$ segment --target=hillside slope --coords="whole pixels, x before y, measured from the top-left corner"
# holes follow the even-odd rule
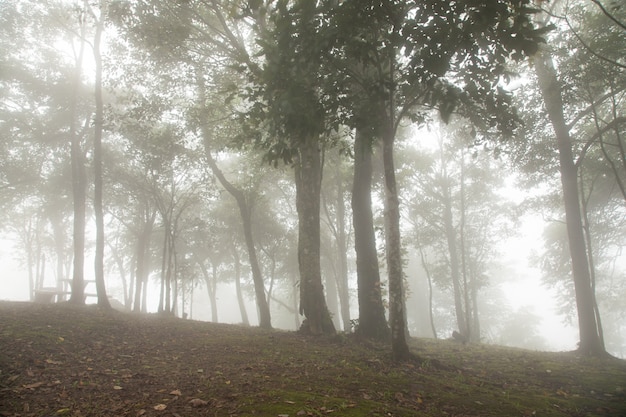
[[[578,357],[571,353],[546,353],[491,346],[466,346],[450,341],[413,340],[411,349],[421,358],[421,362],[396,364],[391,361],[388,347],[357,340],[350,336],[316,339],[299,334],[160,317],[155,315],[141,316],[87,307],[0,302],[0,416],[322,416],[626,416],[626,362],[615,359],[600,360]]]

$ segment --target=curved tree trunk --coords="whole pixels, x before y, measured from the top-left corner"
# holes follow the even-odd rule
[[[390,334],[389,328],[386,320],[381,291],[381,285],[373,219],[371,193],[372,171],[372,142],[357,128],[355,141],[354,164],[354,178],[352,192],[352,206],[355,243],[358,289],[359,319],[357,333],[365,337],[380,340],[387,340]]]
[[[218,179],[227,192],[233,196],[237,203],[242,221],[244,236],[248,253],[249,261],[251,267],[260,327],[269,329],[272,327],[270,309],[265,294],[265,289],[264,282],[253,238],[252,223],[252,210],[244,192],[237,188],[230,182],[227,179],[219,168],[211,152],[211,135],[205,122],[201,126],[207,160],[209,166],[213,173]],[[198,68],[196,76],[197,81],[198,97],[200,106],[204,106],[206,102],[206,95],[204,83]]]
[[[535,70],[547,112],[555,133],[559,158],[568,240],[572,266],[572,272],[574,283],[580,335],[579,351],[584,354],[597,356],[601,356],[606,354],[599,332],[598,323],[599,317],[594,310],[594,299],[583,227],[577,184],[577,170],[573,157],[571,140],[564,116],[561,89],[559,81],[549,53],[541,50],[534,61]]]

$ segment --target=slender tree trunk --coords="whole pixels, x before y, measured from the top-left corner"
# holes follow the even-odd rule
[[[217,267],[215,263],[211,261],[212,269],[212,273],[210,277],[207,270],[205,277],[207,281],[207,287],[209,292],[209,296],[211,300],[211,305],[212,321],[217,324],[218,320],[217,297],[216,293],[218,275],[217,271]]]
[[[337,220],[337,241],[339,264],[339,270],[337,276],[337,287],[340,305],[341,318],[344,331],[349,331],[350,327],[350,300],[348,288],[348,237],[346,231],[344,192],[343,178],[341,174],[341,164],[337,164],[337,199],[336,204],[337,210],[336,214]]]
[[[84,163],[84,156],[79,135],[76,126],[78,98],[81,81],[81,69],[85,46],[84,39],[86,32],[84,18],[81,27],[81,36],[79,51],[76,61],[76,68],[74,76],[71,106],[70,135],[71,139],[71,146],[70,151],[71,155],[72,189],[74,218],[73,219],[73,239],[74,253],[71,302],[75,304],[85,304],[85,298],[84,267],[85,233],[86,193],[86,175]]]
[[[32,219],[28,219],[27,224],[24,228],[23,232],[24,240],[24,246],[26,250],[27,262],[28,273],[29,293],[29,300],[34,302],[35,294],[35,274],[34,267],[36,267],[35,262],[36,257],[35,254],[35,250],[33,240],[33,233]]]
[[[53,231],[54,243],[56,255],[56,290],[59,292],[63,292],[66,290],[65,285],[64,256],[65,258],[65,235],[60,212],[55,212],[50,217],[50,221]],[[65,301],[65,294],[59,294],[57,300],[58,301]]]
[[[438,338],[434,322],[433,311],[433,300],[432,277],[430,271],[423,248],[418,237],[417,241],[417,245],[420,256],[421,263],[426,275],[428,287],[428,301],[429,321],[434,340]]]
[[[104,276],[104,248],[105,244],[104,229],[103,197],[102,148],[103,122],[102,74],[102,60],[100,48],[101,44],[101,38],[104,26],[105,2],[100,1],[100,15],[96,20],[96,29],[94,41],[93,50],[95,65],[95,103],[96,105],[95,116],[94,148],[93,153],[94,175],[94,207],[96,227],[95,270],[95,279],[98,303],[98,307],[111,309],[111,306],[106,291]]]
[[[584,354],[598,356],[607,355],[600,337],[598,327],[598,318],[594,309],[594,298],[589,269],[587,249],[585,243],[577,184],[577,171],[573,157],[571,140],[564,116],[561,87],[549,53],[545,50],[538,53],[534,62],[534,66],[546,109],[555,133],[559,158],[569,248],[571,257],[580,335],[579,351]]]
[[[400,220],[399,201],[395,173],[393,150],[395,139],[395,132],[393,128],[393,118],[390,117],[384,130],[383,137],[383,157],[385,192],[385,224],[386,252],[389,286],[389,317],[393,355],[395,360],[405,360],[411,357],[406,338],[407,332],[404,297],[403,273],[401,247]]]
[[[146,208],[145,214],[143,220],[142,230],[140,232],[137,243],[136,280],[136,286],[134,296],[134,312],[142,312],[142,295],[146,292],[147,280],[149,272],[150,240],[151,241],[152,230],[157,213]]]
[[[300,276],[300,313],[304,315],[306,319],[302,324],[301,330],[315,335],[326,334],[332,334],[336,332],[327,307],[322,282],[320,260],[320,205],[322,169],[318,138],[313,135],[309,135],[300,141],[299,154],[299,159],[295,167],[296,199],[299,232],[298,239],[298,257]]]
[[[479,335],[474,335],[472,327],[472,317],[477,313],[471,309],[470,296],[470,290],[468,282],[469,281],[468,274],[469,274],[467,256],[470,250],[469,246],[466,242],[465,232],[466,220],[465,185],[465,153],[462,147],[461,152],[460,194],[459,192],[460,202],[459,243],[461,259],[461,272],[462,280],[463,298],[465,309],[465,326],[466,332],[464,335],[467,341],[479,341]]]
[[[236,292],[237,298],[242,320],[242,323],[246,326],[250,325],[248,316],[242,292],[241,285],[241,264],[240,259],[236,245],[233,243],[231,243],[231,248],[233,255],[234,264],[235,272],[235,280]]]
[[[382,286],[380,276],[373,219],[371,193],[372,173],[372,141],[361,130],[357,129],[355,141],[354,164],[354,176],[352,192],[352,207],[356,257],[358,290],[359,322],[356,330],[358,334],[368,338],[380,340],[387,340],[391,334],[386,319],[381,290]]]
[[[463,292],[461,284],[459,255],[458,254],[456,236],[453,223],[452,205],[449,187],[444,192],[445,199],[444,204],[444,223],[450,261],[450,270],[453,286],[455,309],[457,324],[460,333],[467,338],[468,331],[467,327],[467,322],[462,299]]]

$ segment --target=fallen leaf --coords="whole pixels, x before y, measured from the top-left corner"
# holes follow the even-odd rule
[[[208,402],[198,398],[195,398],[189,401],[189,403],[194,407],[199,407],[204,406],[208,404]]]
[[[177,390],[174,390],[169,393],[170,395],[181,396],[182,394],[180,390],[176,389]]]
[[[136,414],[137,416],[141,416],[145,414],[146,412],[146,410],[145,409],[141,409],[139,410],[138,410]]]
[[[116,385],[112,387],[114,388],[112,389],[116,390],[120,390],[124,389],[120,386]]]
[[[68,414],[71,410],[68,408],[64,408],[56,411],[56,415],[63,415]]]
[[[37,383],[28,384],[23,386],[24,388],[28,389],[32,389],[37,388],[43,385],[43,382],[35,382]]]
[[[167,405],[163,404],[158,404],[152,408],[154,408],[154,409],[158,411],[162,411],[166,409],[167,407]]]

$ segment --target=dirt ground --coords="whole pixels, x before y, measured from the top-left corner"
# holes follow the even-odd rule
[[[0,416],[249,416],[486,416],[626,416],[626,362],[615,359],[598,360],[578,357],[570,353],[545,353],[482,345],[468,346],[449,341],[413,340],[412,349],[423,361],[408,363],[392,363],[388,347],[342,335],[321,339],[292,332],[268,331],[240,326],[215,324],[150,315],[140,315],[65,305],[0,302]]]

